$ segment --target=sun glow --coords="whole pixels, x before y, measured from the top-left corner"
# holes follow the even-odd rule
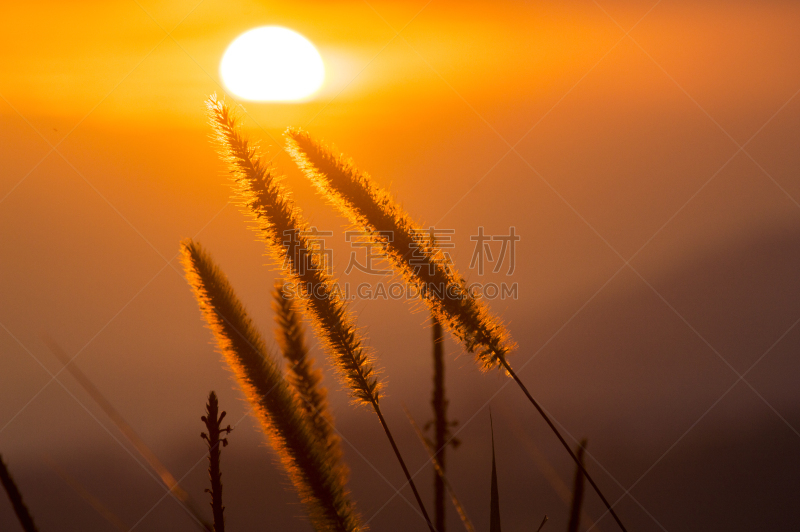
[[[304,99],[315,93],[324,82],[325,70],[321,56],[312,43],[297,32],[278,26],[264,26],[247,31],[235,39],[225,51],[220,64],[220,75],[227,89],[238,97],[253,101],[295,101]]]

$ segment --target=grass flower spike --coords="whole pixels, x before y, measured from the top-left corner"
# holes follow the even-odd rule
[[[379,399],[380,385],[371,359],[341,298],[334,290],[332,280],[319,262],[318,254],[313,252],[307,236],[309,229],[272,170],[262,161],[255,148],[241,135],[235,118],[226,104],[212,96],[208,101],[210,121],[221,149],[220,154],[229,165],[234,182],[236,195],[248,214],[253,216],[260,234],[277,263],[283,265],[284,276],[295,284],[318,332],[330,352],[335,353],[334,362],[354,398],[365,403],[377,403]]]
[[[469,293],[466,282],[436,251],[430,240],[419,231],[411,219],[395,202],[388,192],[376,186],[369,175],[357,169],[351,161],[335,154],[331,149],[311,138],[307,133],[297,129],[288,129],[288,150],[304,173],[312,182],[321,194],[334,204],[351,222],[368,232],[409,284],[418,289],[433,313],[464,345],[469,352],[474,352],[483,368],[489,369],[502,363],[512,348],[507,332],[498,319],[490,314],[484,304]],[[413,254],[414,264],[409,260]]]
[[[301,301],[340,376],[355,400],[371,406],[376,413],[414,495],[421,512],[431,532],[435,531],[409,471],[403,459],[379,406],[380,384],[370,355],[345,304],[332,279],[308,238],[309,229],[271,169],[264,163],[255,147],[241,134],[237,122],[230,109],[223,101],[211,96],[207,102],[210,121],[220,148],[220,154],[229,166],[238,199],[242,203],[246,213],[253,217],[260,235],[265,242],[276,263],[281,264],[284,276],[294,286]]]
[[[307,133],[298,129],[289,129],[286,133],[289,152],[299,167],[323,196],[335,206],[353,223],[369,233],[372,241],[377,244],[410,285],[416,287],[436,318],[458,338],[469,352],[474,352],[483,370],[499,366],[514,380],[554,433],[586,478],[622,530],[626,530],[615,511],[548,415],[531,394],[509,364],[507,357],[513,346],[504,327],[488,310],[484,304],[470,293],[464,280],[437,252],[432,241],[416,230],[410,216],[397,204],[389,193],[376,185],[368,174],[357,169],[352,161],[334,153],[330,148],[315,140]]]
[[[273,293],[273,308],[277,325],[275,335],[283,355],[288,362],[287,379],[296,393],[300,406],[304,409],[310,428],[314,431],[319,442],[325,447],[331,464],[338,464],[342,475],[347,475],[347,470],[342,461],[342,455],[339,438],[333,429],[333,420],[328,405],[325,388],[321,386],[322,372],[314,367],[305,342],[302,318],[295,306],[295,302],[282,293],[283,284],[279,278],[276,283]]]
[[[253,408],[301,499],[305,504],[316,531],[332,531],[351,532],[359,530],[358,522],[339,471],[327,462],[325,449],[319,446],[314,433],[308,425],[305,415],[275,361],[225,276],[216,266],[209,255],[197,243],[187,240],[182,243],[182,255],[186,275],[208,325],[215,337],[219,348]]]

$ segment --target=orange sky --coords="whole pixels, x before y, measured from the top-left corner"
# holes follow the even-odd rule
[[[521,236],[515,275],[487,278],[519,282],[521,299],[491,302],[519,344],[519,365],[539,352],[523,372],[572,433],[589,435],[600,459],[629,484],[730,385],[732,374],[690,327],[742,371],[800,316],[795,253],[800,217],[797,140],[800,130],[800,6],[789,2],[429,2],[260,2],[208,0],[164,3],[140,1],[18,2],[5,6],[0,28],[0,304],[0,428],[22,411],[0,434],[0,452],[20,464],[31,486],[50,478],[37,470],[41,451],[57,455],[64,463],[97,453],[127,467],[125,475],[96,472],[84,480],[98,490],[143,474],[100,425],[55,382],[36,395],[60,367],[40,340],[46,334],[59,341],[147,441],[177,469],[191,468],[203,394],[213,387],[234,418],[246,412],[212,348],[175,257],[180,239],[195,235],[215,256],[268,336],[272,326],[268,295],[274,272],[241,215],[231,204],[224,169],[209,142],[203,100],[211,92],[221,93],[217,63],[233,38],[254,26],[276,24],[294,29],[316,43],[329,75],[317,99],[299,104],[244,103],[244,128],[275,161],[308,220],[333,232],[336,273],[341,276],[349,253],[340,231],[346,224],[312,189],[281,150],[283,129],[298,125],[336,145],[379,182],[419,221],[456,230],[455,264],[472,280],[470,236],[481,226],[500,235],[513,225]],[[428,338],[424,313],[411,314],[401,302],[360,302],[353,305],[389,380],[387,415],[402,425],[401,401],[426,420],[429,362]],[[503,385],[498,375],[482,375],[452,341],[448,345],[453,413],[464,423]],[[385,459],[368,415],[350,407],[326,366],[336,416],[346,433],[375,443],[363,452],[377,463]],[[786,381],[794,372],[776,364],[761,376],[764,393],[794,422],[797,398]],[[480,417],[464,432],[460,482],[469,483],[475,460],[484,460],[486,420]],[[374,472],[349,449],[358,496],[377,508],[383,503]],[[257,429],[244,426],[232,437],[247,457],[265,454]],[[686,504],[661,502],[658,484],[643,488],[666,524]],[[540,493],[530,471],[507,472],[519,490],[516,501]],[[493,402],[502,419],[526,408],[510,390]],[[542,447],[568,484],[572,467],[547,442]],[[110,425],[73,381],[63,384],[103,422]],[[395,503],[374,529],[391,530],[392,518],[410,510]],[[654,523],[631,502],[627,511],[644,531]],[[522,419],[528,434],[549,442],[532,415]],[[621,442],[631,442],[632,465],[619,457]],[[484,518],[481,493],[474,496],[479,523]],[[249,479],[245,465],[230,482]],[[202,474],[190,477],[201,494]]]
[[[260,24],[287,25],[304,34],[320,48],[331,75],[318,103],[277,109],[266,106],[256,114],[278,129],[283,121],[301,121],[341,91],[334,107],[347,105],[347,111],[370,114],[398,97],[420,104],[452,100],[451,85],[491,120],[503,110],[492,108],[485,100],[503,99],[510,108],[540,104],[546,110],[618,41],[648,10],[650,3],[640,1],[638,6],[607,3],[603,10],[580,2],[557,4],[513,2],[488,9],[481,3],[467,3],[455,9],[449,3],[405,2],[331,2],[287,4],[260,2],[213,2],[171,2],[167,8],[160,2],[39,2],[8,6],[3,35],[3,95],[27,115],[83,116],[114,89],[93,114],[97,118],[196,124],[197,110],[189,95],[218,90],[218,62],[225,47],[238,34]],[[791,94],[797,74],[788,68],[798,57],[790,4],[698,5],[674,2],[654,8],[655,17],[647,15],[631,32],[642,47],[694,97],[713,109],[710,92],[719,105],[741,105],[772,98],[777,102]],[[664,97],[634,68],[608,86],[609,96],[659,101]],[[622,68],[633,66],[637,54],[631,51],[618,58]]]

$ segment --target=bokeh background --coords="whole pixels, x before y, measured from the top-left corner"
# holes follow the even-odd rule
[[[491,302],[520,346],[511,362],[572,441],[589,437],[589,467],[631,531],[788,530],[798,526],[800,491],[800,203],[800,5],[790,2],[652,0],[543,2],[349,1],[316,2],[81,0],[73,2],[5,2],[0,27],[0,448],[41,530],[113,530],[58,472],[67,473],[135,530],[194,530],[194,524],[108,419],[45,346],[44,337],[57,340],[205,509],[206,464],[200,419],[208,390],[216,389],[235,429],[222,456],[228,530],[308,530],[300,507],[214,348],[176,260],[179,240],[193,236],[212,252],[271,342],[273,325],[269,294],[276,271],[236,206],[210,138],[202,101],[221,88],[217,66],[227,44],[248,28],[276,24],[294,29],[316,43],[329,75],[317,99],[297,104],[246,103],[241,111],[245,128],[280,170],[308,220],[331,232],[337,276],[355,283],[363,278],[343,275],[350,249],[342,235],[347,223],[317,197],[283,151],[283,129],[297,125],[336,145],[396,196],[419,222],[455,230],[453,259],[470,280],[482,280],[468,267],[479,225],[489,234],[506,234],[512,225],[520,236],[514,275],[487,274],[482,279],[518,283],[520,299]],[[461,445],[448,456],[451,481],[479,529],[488,530],[490,455],[489,406],[494,417],[502,516],[508,531],[533,530],[547,513],[546,530],[565,529],[573,465],[521,393],[499,373],[481,374],[471,357],[447,339],[447,387]],[[430,331],[426,314],[400,301],[356,301],[353,306],[388,381],[384,410],[427,500],[431,500],[431,468],[401,409],[404,403],[420,423],[430,419]],[[424,530],[402,476],[372,412],[351,405],[317,347],[351,472],[351,488],[365,521],[376,531]],[[616,530],[589,492],[583,529]],[[0,501],[0,529],[17,530],[14,514],[5,499]],[[451,509],[450,530],[461,528]]]

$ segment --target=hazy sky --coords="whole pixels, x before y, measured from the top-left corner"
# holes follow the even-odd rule
[[[27,2],[4,6],[0,37],[0,445],[42,530],[60,530],[69,518],[82,530],[109,530],[109,526],[45,462],[48,455],[110,506],[129,528],[155,506],[136,530],[192,530],[192,522],[170,501],[135,459],[111,422],[65,371],[41,340],[55,338],[135,428],[199,500],[205,483],[200,417],[207,392],[215,388],[237,427],[223,456],[231,530],[304,529],[294,517],[301,512],[213,347],[176,258],[179,240],[193,236],[215,256],[269,340],[273,326],[269,297],[276,269],[230,197],[225,170],[209,140],[203,101],[221,87],[217,67],[227,44],[244,31],[260,25],[283,25],[302,33],[319,48],[329,77],[316,99],[296,104],[243,103],[244,128],[275,163],[307,219],[330,232],[336,276],[355,284],[366,277],[344,274],[351,248],[343,237],[348,224],[317,196],[283,151],[283,129],[297,125],[335,145],[392,192],[418,222],[454,230],[452,259],[469,280],[517,283],[520,298],[489,302],[520,346],[512,359],[536,395],[572,437],[589,437],[592,469],[614,500],[635,484],[618,508],[632,530],[784,529],[798,520],[800,421],[797,393],[800,303],[800,148],[800,6],[787,2],[425,2],[144,2]],[[489,463],[488,403],[496,416],[502,508],[509,530],[528,530],[547,512],[554,528],[565,528],[567,508],[553,478],[570,486],[572,467],[534,412],[500,374],[483,374],[455,342],[448,340],[448,391],[463,445],[450,455],[454,482],[476,524],[488,528]],[[426,459],[400,409],[406,403],[420,423],[429,419],[430,367],[427,314],[401,301],[355,301],[353,307],[388,381],[385,408],[415,471]],[[381,510],[402,478],[372,414],[350,404],[317,348],[352,471],[354,497],[375,530],[422,530],[412,509],[398,497]],[[517,232],[516,270],[482,275],[469,267],[477,230],[496,235]],[[16,527],[10,507],[0,500],[0,529]],[[591,493],[586,511],[596,520],[603,511]],[[430,469],[420,472],[421,485],[430,499]],[[614,529],[607,517],[598,528]]]

